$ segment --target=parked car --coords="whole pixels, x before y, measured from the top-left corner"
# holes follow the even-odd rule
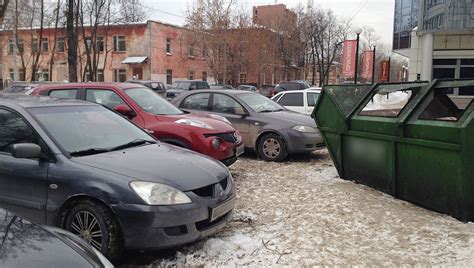
[[[183,92],[192,90],[203,89],[210,89],[208,82],[199,80],[184,80],[180,81],[175,81],[172,86],[168,88],[167,95],[167,99],[171,99],[177,96]]]
[[[127,83],[75,83],[73,84],[40,86],[35,89],[32,95],[44,95],[63,98],[75,98],[95,102],[103,105],[124,115],[139,126],[153,134],[157,138],[162,141],[207,155],[221,161],[229,166],[233,164],[237,158],[244,150],[240,134],[231,126],[229,121],[222,116],[201,114],[189,114],[178,109],[166,100],[147,88],[140,85]]]
[[[235,89],[232,86],[232,85],[215,84],[214,84],[212,85],[210,85],[210,89],[220,90],[233,89]]]
[[[275,88],[276,85],[268,84],[263,84],[259,89],[259,93],[264,96],[270,98],[273,96],[274,96],[274,92]]]
[[[126,82],[129,83],[141,84],[151,89],[155,92],[164,97],[166,97],[167,89],[166,85],[163,83],[158,81],[148,80],[130,80]]]
[[[2,241],[0,251],[0,267],[114,267],[101,253],[76,235],[64,230],[52,227],[41,226],[33,223],[12,212],[0,208],[0,236]]]
[[[198,110],[202,112],[218,114],[227,118],[242,135],[245,147],[257,151],[262,158],[268,161],[281,161],[285,159],[288,154],[310,152],[323,147],[323,140],[318,130],[314,121],[310,117],[290,111],[271,100],[257,93],[235,90],[218,91],[212,90],[204,90],[200,91],[188,92],[182,94],[173,100],[173,104],[185,110]]]
[[[42,97],[17,96],[0,99],[0,199],[0,205],[36,223],[58,226],[80,236],[113,262],[118,262],[124,249],[137,250],[148,250],[172,247],[194,241],[215,232],[224,226],[231,217],[235,202],[235,186],[231,174],[222,163],[197,153],[158,141],[150,134],[116,113],[102,106],[90,102]]]
[[[317,102],[319,95],[321,91],[321,88],[309,88],[304,90],[288,91],[284,91],[279,93],[273,97],[271,99],[289,110],[297,112],[302,114],[311,115]]]
[[[273,95],[275,95],[283,91],[298,90],[302,90],[310,87],[308,83],[305,81],[297,80],[293,80],[295,81],[285,82],[281,82],[278,84],[277,84],[273,93]]]
[[[256,92],[257,90],[258,89],[254,86],[250,85],[240,85],[235,89],[240,90],[242,90]]]

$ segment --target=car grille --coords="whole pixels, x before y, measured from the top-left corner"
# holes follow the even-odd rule
[[[191,191],[197,195],[203,197],[208,197],[206,198],[213,197],[216,193],[216,186],[219,184],[221,188],[225,191],[227,191],[228,185],[229,187],[228,182],[229,178],[225,178],[217,183],[213,184],[207,186],[192,190]]]
[[[225,141],[232,143],[237,143],[238,141],[237,133],[235,132],[231,132],[233,133],[229,133],[211,134],[205,134],[205,136],[206,138],[211,137],[217,137],[221,138]]]

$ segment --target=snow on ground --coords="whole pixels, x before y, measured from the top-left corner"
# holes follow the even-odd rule
[[[306,156],[298,157],[284,163],[271,163],[258,160],[252,157],[242,158],[230,168],[237,185],[237,202],[234,218],[225,229],[213,236],[196,243],[180,248],[170,256],[155,260],[152,264],[161,266],[188,265],[222,266],[327,265],[361,265],[380,266],[421,265],[474,266],[474,224],[461,222],[450,217],[421,208],[361,185],[339,179],[326,150]]]

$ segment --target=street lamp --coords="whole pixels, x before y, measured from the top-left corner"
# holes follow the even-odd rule
[[[354,80],[354,84],[357,84],[358,71],[359,57],[359,45],[360,35],[362,32],[362,28],[358,27],[357,27],[354,32],[355,32],[357,36],[356,43],[356,56],[355,67]]]

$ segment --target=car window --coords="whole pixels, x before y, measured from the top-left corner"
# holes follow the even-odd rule
[[[136,88],[131,88],[124,90],[125,94],[126,94],[137,104],[145,111],[157,115],[174,115],[183,114],[183,112],[163,98],[155,92],[148,88],[144,87],[138,87]]]
[[[319,96],[319,93],[316,93],[308,92],[307,99],[308,97],[308,106],[311,107],[315,107]]]
[[[4,109],[0,109],[0,152],[5,153],[11,153],[13,145],[19,143],[32,143],[39,144],[38,137],[33,129],[25,122],[21,116],[11,111]]]
[[[147,85],[148,86],[153,89],[160,89],[159,86],[159,84],[154,82]]]
[[[237,110],[242,111],[243,107],[236,101],[232,98],[228,96],[221,94],[214,94],[213,99],[212,106],[212,110],[213,112],[222,113],[226,113],[235,114],[236,109]]]
[[[120,96],[119,96],[114,92],[110,90],[98,89],[87,89],[86,92],[86,100],[100,104],[110,108],[113,109],[118,105],[128,105],[124,102]]]
[[[182,103],[180,107],[183,108],[201,110],[208,110],[208,106],[210,95],[210,93],[202,93],[198,94],[194,94],[190,96],[187,97]]]
[[[301,93],[287,93],[283,95],[278,101],[279,104],[285,106],[303,106],[303,94]]]
[[[76,99],[78,89],[56,89],[55,90],[51,90],[49,94],[50,97],[62,98],[75,99]]]
[[[210,87],[207,82],[199,82],[199,86],[198,89],[210,89]]]

